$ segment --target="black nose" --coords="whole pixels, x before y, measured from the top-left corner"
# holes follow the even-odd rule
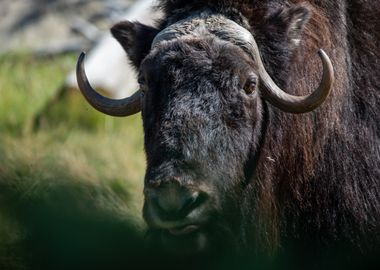
[[[152,208],[158,215],[161,219],[169,221],[170,220],[177,220],[185,218],[188,214],[201,205],[205,198],[204,194],[199,191],[182,186],[176,182],[170,182],[164,184],[159,187],[150,190],[149,195],[150,200]]]

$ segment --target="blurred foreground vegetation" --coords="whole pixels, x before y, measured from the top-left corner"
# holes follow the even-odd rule
[[[88,269],[92,266],[106,265],[110,267],[124,260],[128,251],[138,248],[132,242],[139,243],[144,226],[141,218],[142,190],[144,167],[143,137],[140,116],[117,119],[105,116],[90,108],[76,90],[67,90],[58,100],[55,96],[63,83],[68,71],[75,67],[76,55],[68,55],[51,58],[37,59],[31,55],[22,53],[12,55],[0,56],[0,269],[40,269],[44,267],[52,269]],[[34,127],[37,117],[39,126]]]

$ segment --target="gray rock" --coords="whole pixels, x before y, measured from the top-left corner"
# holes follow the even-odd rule
[[[76,50],[84,46],[90,47],[95,42],[102,32],[107,31],[112,23],[122,16],[127,10],[130,4],[135,1],[121,0],[12,0],[1,0],[0,5],[0,53],[4,53],[10,51],[24,50],[42,53],[55,53]]]

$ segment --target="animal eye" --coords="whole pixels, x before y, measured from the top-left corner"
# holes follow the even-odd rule
[[[247,94],[251,94],[256,90],[257,84],[257,77],[253,75],[249,77],[246,82],[244,86],[244,90],[246,93]]]
[[[138,81],[140,88],[141,92],[144,94],[145,94],[146,88],[146,81],[144,77],[145,76],[139,75],[138,77]]]
[[[140,86],[144,86],[145,84],[145,80],[144,76],[140,75],[138,77],[138,82]]]

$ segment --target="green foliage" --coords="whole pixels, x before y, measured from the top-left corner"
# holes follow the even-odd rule
[[[78,268],[91,258],[113,252],[108,258],[125,258],[118,250],[126,251],[138,244],[144,226],[141,218],[142,196],[142,188],[145,164],[144,160],[142,127],[139,115],[129,118],[116,119],[102,115],[89,107],[76,90],[60,89],[67,74],[75,65],[75,56],[69,55],[45,59],[37,59],[28,54],[0,56],[0,269],[24,269],[25,265],[53,265],[55,269],[73,269],[74,265]],[[55,98],[57,91],[62,91],[60,98]],[[35,261],[40,257],[51,261]],[[32,128],[38,118],[38,128]],[[127,241],[138,243],[133,245]]]
[[[63,82],[66,76],[66,72],[69,68],[74,66],[74,61],[73,57],[65,56],[58,59],[43,59],[37,60],[32,55],[24,54],[16,54],[14,55],[4,55],[0,57],[0,132],[4,132],[21,133],[25,127],[27,128],[34,114],[39,111],[54,94],[57,89]]]

